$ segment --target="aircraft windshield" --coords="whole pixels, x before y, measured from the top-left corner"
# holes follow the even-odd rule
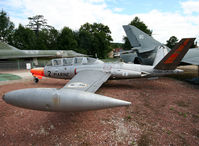
[[[96,58],[84,57],[77,57],[73,58],[66,58],[58,59],[54,59],[49,62],[48,62],[47,66],[63,66],[78,65],[84,65],[88,64],[99,63],[99,60],[95,59]]]
[[[76,57],[74,58],[63,58],[63,65],[80,65],[91,64],[95,62],[96,60],[96,59],[88,57]]]
[[[63,65],[66,66],[74,64],[73,63],[73,58],[63,58]]]
[[[78,58],[74,58],[74,64],[81,64],[83,59],[82,57],[80,58],[79,56]]]
[[[63,65],[61,63],[61,59],[56,59],[54,60],[53,61],[53,66],[58,66]]]
[[[46,66],[52,66],[52,60],[50,60],[47,64]]]

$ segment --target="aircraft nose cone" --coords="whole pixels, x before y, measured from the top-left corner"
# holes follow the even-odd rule
[[[11,92],[9,92],[5,94],[2,96],[2,98],[6,103],[11,104],[14,99],[15,101],[16,96],[15,98],[15,93]]]
[[[34,68],[30,70],[31,73],[37,75],[44,75],[44,68]]]
[[[5,93],[2,97],[2,98],[5,102]]]

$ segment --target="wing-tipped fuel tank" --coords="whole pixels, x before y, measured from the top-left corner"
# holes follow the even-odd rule
[[[131,104],[130,102],[125,101],[108,97],[88,92],[75,90],[71,89],[67,89],[45,88],[30,88],[28,89],[24,89],[12,91],[7,93],[3,96],[3,100],[7,103],[15,106],[36,110],[46,111],[65,112],[82,111],[95,110],[108,108],[122,106],[127,106]]]

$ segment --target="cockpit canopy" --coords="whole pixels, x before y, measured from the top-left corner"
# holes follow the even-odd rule
[[[79,65],[86,65],[90,64],[103,63],[103,61],[93,58],[89,57],[75,57],[73,58],[65,58],[53,59],[46,65],[49,66],[64,66]]]

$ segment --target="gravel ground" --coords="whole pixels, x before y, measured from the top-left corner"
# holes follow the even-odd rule
[[[109,81],[102,86],[96,93],[99,94],[133,102],[131,106],[95,111],[72,113],[65,113],[45,112],[22,109],[7,104],[0,98],[0,145],[57,145],[55,146],[65,145],[146,145],[199,145],[199,86],[168,78],[160,78],[156,80],[141,79]],[[66,84],[67,80],[49,79],[43,79],[37,84],[33,83],[33,81],[28,80],[21,82],[4,85],[0,85],[0,97],[5,93],[16,89],[46,87],[51,88],[55,87],[60,88]]]

